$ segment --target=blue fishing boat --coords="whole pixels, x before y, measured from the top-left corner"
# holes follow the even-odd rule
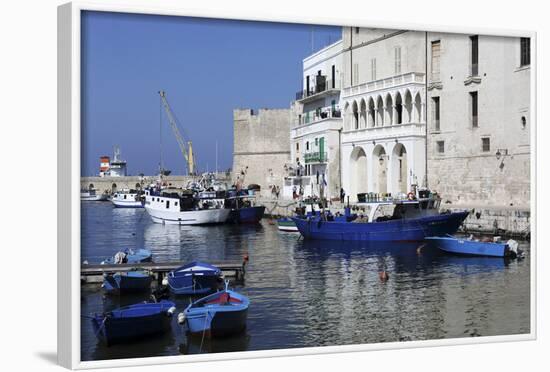
[[[234,190],[229,190],[224,202],[225,208],[231,209],[228,219],[228,222],[237,223],[259,223],[263,217],[265,210],[265,206],[255,205],[255,197],[252,192],[245,190],[236,191]]]
[[[91,319],[96,337],[107,345],[138,339],[147,336],[164,332],[171,328],[171,324],[172,316],[176,309],[173,302],[163,300],[158,303],[141,303],[119,308],[115,310],[101,314],[95,314]]]
[[[517,243],[513,239],[506,242],[483,241],[474,239],[473,237],[465,238],[460,238],[452,236],[443,236],[441,237],[427,237],[424,239],[444,252],[456,254],[478,256],[501,257],[507,257],[514,258],[518,256]]]
[[[222,280],[222,273],[220,269],[210,264],[199,262],[192,262],[182,266],[168,273],[167,277],[163,279],[163,284],[168,286],[171,292],[178,295],[187,295],[204,294],[217,290]]]
[[[115,294],[136,293],[149,291],[152,280],[152,276],[148,271],[140,270],[111,274],[105,274],[104,279],[103,288],[110,294]]]
[[[208,337],[224,336],[238,333],[243,331],[246,327],[249,299],[243,295],[228,289],[227,284],[225,289],[200,299],[188,306],[183,312],[178,315],[178,323],[182,325],[186,324],[188,329],[191,334],[203,334]]]
[[[340,216],[321,212],[311,216],[292,218],[303,237],[307,239],[364,241],[421,241],[428,236],[439,236],[455,233],[468,215],[468,211],[450,212],[439,212],[440,199],[430,198],[419,198],[412,200],[402,200],[368,203],[364,205],[369,208],[369,213],[365,215],[351,214],[349,206],[345,209],[345,214]]]
[[[152,254],[150,250],[144,249],[128,249],[121,251],[117,252],[114,256],[107,259],[101,262],[101,264],[114,264],[131,263],[131,264],[147,262],[152,262]]]

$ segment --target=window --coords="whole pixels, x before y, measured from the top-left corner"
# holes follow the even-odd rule
[[[306,150],[309,150],[309,141],[306,141]]]
[[[315,138],[315,146],[318,146],[318,138]]]
[[[490,150],[490,138],[482,138],[482,151],[485,152],[489,152]]]
[[[475,36],[470,36],[471,54],[471,76],[478,76],[478,35],[473,35]]]
[[[444,153],[444,141],[437,141],[437,152],[441,154]]]
[[[521,66],[525,66],[530,65],[530,38],[521,38],[520,41],[520,64]]]
[[[476,91],[474,92],[470,92],[470,99],[471,115],[471,119],[472,127],[478,127],[478,92]]]
[[[401,47],[397,46],[399,47],[395,47],[394,52],[394,67],[395,73],[396,75],[401,73]]]
[[[523,117],[522,115],[521,120],[522,129],[525,129],[526,127],[526,119],[524,115]]]
[[[376,58],[372,58],[371,61],[371,80],[376,80]]]
[[[440,131],[440,97],[432,97],[433,110],[434,130],[439,131]]]
[[[296,150],[298,153],[299,149],[299,144],[297,141],[296,146]]]
[[[360,27],[355,27],[355,34],[359,34]]]
[[[432,81],[440,81],[440,41],[438,40],[436,41],[432,41],[431,46],[431,75]]]
[[[170,205],[170,201],[168,199],[166,202],[166,209],[169,209]]]

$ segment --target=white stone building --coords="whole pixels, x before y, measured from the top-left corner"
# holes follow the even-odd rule
[[[426,153],[425,84],[426,58],[426,34],[421,32],[350,27],[343,27],[343,44],[344,76],[340,104],[343,109],[344,123],[341,140],[342,168],[342,185],[351,201],[358,201],[358,194],[366,193],[389,194],[393,196],[409,192],[413,185],[422,185],[425,181]]]
[[[530,42],[528,38],[438,33],[428,33],[429,56],[428,61],[428,179],[430,188],[438,191],[444,199],[459,205],[486,206],[530,207],[530,77]]]
[[[339,103],[340,99],[342,70],[342,41],[340,40],[303,59],[303,90],[297,93],[296,101],[292,103],[292,125],[290,133],[291,153],[291,162],[288,166],[289,172],[285,180],[284,194],[285,198],[291,198],[295,189],[298,194],[301,188],[304,195],[323,195],[329,198],[338,198],[340,189],[340,135],[342,127],[342,117]]]

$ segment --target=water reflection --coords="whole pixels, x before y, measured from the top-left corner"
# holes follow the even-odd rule
[[[244,283],[231,285],[251,299],[246,333],[229,339],[207,340],[188,338],[183,329],[174,322],[171,333],[150,340],[107,348],[98,344],[88,321],[82,322],[82,360],[97,359],[253,350],[398,341],[524,333],[529,331],[529,260],[507,262],[502,259],[449,256],[417,243],[406,244],[320,241],[305,241],[296,234],[280,234],[276,227],[267,223],[255,226],[223,225],[206,227],[153,224],[143,210],[120,212],[103,203],[83,209],[82,238],[83,257],[109,256],[122,247],[152,249],[154,261],[241,261],[245,254],[250,258]],[[99,286],[85,285],[82,290],[82,314],[106,311],[144,298],[105,297]],[[189,304],[189,297],[171,296],[180,312]],[[389,280],[380,281],[380,271],[388,272]],[[519,249],[529,251],[529,245],[523,242]]]

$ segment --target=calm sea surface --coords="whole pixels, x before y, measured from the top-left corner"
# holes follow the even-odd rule
[[[154,224],[143,209],[114,209],[109,202],[82,202],[82,260],[96,263],[124,248],[146,248],[152,250],[154,262],[203,260],[208,261],[240,261],[247,253],[250,259],[244,284],[232,286],[249,297],[251,302],[246,332],[240,336],[217,340],[189,339],[174,318],[171,332],[142,341],[107,347],[97,342],[89,319],[81,318],[81,360],[95,360],[219,352],[307,347],[529,333],[530,323],[530,291],[529,242],[520,242],[520,246],[527,254],[524,260],[507,262],[497,258],[469,258],[445,255],[423,249],[417,252],[418,244],[381,244],[305,241],[297,234],[280,232],[265,220],[258,226],[223,225],[207,227],[193,226],[183,227]],[[99,313],[147,299],[148,295],[125,297],[104,296],[99,284],[82,286],[81,308],[83,314]],[[190,302],[187,297],[175,297],[179,312]],[[391,277],[387,282],[381,282],[378,273],[385,269]]]

